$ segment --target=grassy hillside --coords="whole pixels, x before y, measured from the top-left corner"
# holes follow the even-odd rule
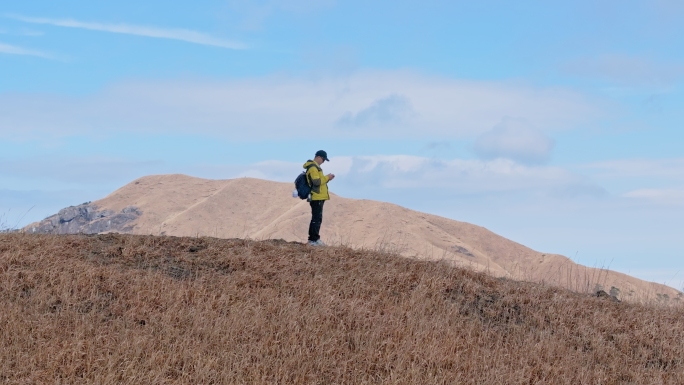
[[[345,248],[315,248],[282,242],[122,235],[69,236],[1,234],[0,247],[0,383],[195,384],[203,383],[326,384],[340,383],[435,384],[684,384],[684,310],[680,308],[619,303],[546,286],[495,278],[435,262],[414,261],[377,252],[356,251]]]
[[[121,233],[145,235],[210,236],[221,238],[277,239],[305,242],[311,215],[309,205],[304,201],[291,198],[292,184],[249,178],[213,180],[175,174],[145,176],[126,185],[100,200],[66,208],[40,222],[25,227],[24,231],[32,234]],[[672,299],[684,302],[684,293],[667,286],[645,281],[617,272],[581,266],[564,256],[539,252],[507,239],[479,226],[412,210],[386,202],[350,199],[335,196],[326,205],[326,218],[321,229],[327,243],[357,248],[393,250],[405,256],[431,260],[446,259],[461,266],[490,273],[495,276],[535,282],[545,282],[577,291],[592,292],[598,285],[630,302]]]

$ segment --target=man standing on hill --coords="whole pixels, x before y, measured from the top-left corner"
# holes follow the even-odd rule
[[[331,174],[324,175],[320,166],[326,161],[329,161],[326,151],[320,150],[315,153],[314,161],[308,160],[303,166],[306,170],[307,180],[312,189],[309,199],[312,215],[309,230],[308,244],[314,246],[326,246],[320,239],[320,229],[322,222],[323,206],[325,201],[330,199],[327,184],[330,181],[334,179],[335,175]]]

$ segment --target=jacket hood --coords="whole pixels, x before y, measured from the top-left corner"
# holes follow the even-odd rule
[[[305,170],[308,166],[313,164],[315,166],[320,169],[320,165],[319,167],[313,160],[308,160],[308,161],[304,163],[303,168],[305,168]]]

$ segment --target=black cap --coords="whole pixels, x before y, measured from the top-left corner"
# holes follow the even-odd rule
[[[319,156],[325,160],[325,161],[329,161],[328,157],[327,159],[327,155],[326,151],[320,150],[316,152],[315,156]]]

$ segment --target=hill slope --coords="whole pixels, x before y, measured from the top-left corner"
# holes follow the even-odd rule
[[[663,307],[614,302],[549,286],[502,279],[437,262],[418,261],[372,251],[362,251],[341,247],[315,248],[285,242],[164,237],[108,234],[95,236],[0,234],[0,383],[162,384],[233,383],[331,384],[336,383],[437,384],[684,384],[684,347],[681,343],[684,311],[681,307]]]
[[[223,238],[282,239],[290,241],[305,241],[311,210],[306,202],[291,197],[292,184],[246,178],[227,180],[209,180],[180,175],[158,175],[141,178],[117,190],[105,198],[80,208],[69,208],[40,223],[27,226],[27,232],[87,232],[96,233],[114,230],[124,233],[187,236],[205,235]],[[543,281],[578,291],[595,291],[601,287],[623,299],[679,299],[683,294],[667,286],[646,282],[624,274],[580,266],[563,256],[538,252],[495,234],[479,226],[414,211],[392,204],[377,201],[348,199],[333,195],[325,208],[322,235],[328,244],[342,244],[357,248],[390,250],[405,256],[434,260],[443,259],[497,276],[539,282]]]

